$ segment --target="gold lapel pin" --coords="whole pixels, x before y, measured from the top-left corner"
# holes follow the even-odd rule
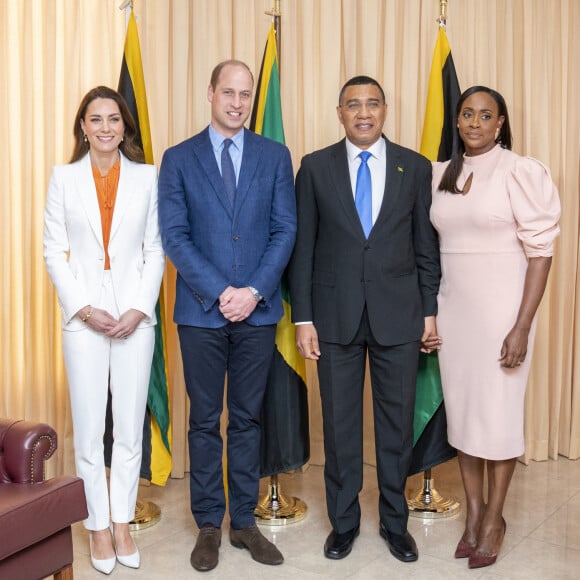
[[[397,166],[397,171],[401,173],[405,172],[404,171],[403,167],[399,166]]]

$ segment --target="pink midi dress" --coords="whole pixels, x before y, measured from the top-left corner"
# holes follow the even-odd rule
[[[524,400],[535,333],[535,320],[529,336],[528,353],[522,365],[512,369],[501,367],[499,360],[503,340],[514,325],[521,302],[528,258],[553,255],[554,240],[559,233],[560,204],[557,190],[546,167],[536,160],[518,155],[497,145],[482,156],[464,157],[464,166],[458,184],[461,188],[469,174],[474,173],[470,191],[465,195],[439,191],[437,186],[448,163],[434,163],[431,220],[439,235],[442,273],[438,304],[437,329],[443,341],[439,356],[444,399],[447,413],[449,444],[467,454],[494,461],[522,456],[524,449]]]

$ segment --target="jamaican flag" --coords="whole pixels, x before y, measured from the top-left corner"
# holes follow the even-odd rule
[[[276,340],[276,347],[269,373],[261,419],[262,430],[261,439],[261,457],[260,466],[261,478],[298,468],[308,461],[310,453],[305,361],[300,357],[295,345],[295,329],[291,321],[291,307],[287,282],[284,277],[282,281],[282,292],[284,304],[284,315],[277,327]],[[268,36],[256,90],[256,97],[251,117],[250,129],[256,132],[281,143],[285,143],[281,109],[279,68],[274,26],[272,25]]]
[[[447,435],[447,427],[437,353],[428,354],[420,353],[418,373],[414,423],[414,444],[410,475],[429,469],[455,456],[457,451],[448,444]],[[455,110],[460,94],[458,81],[449,45],[444,27],[440,26],[433,57],[428,88],[428,94],[421,146],[421,153],[432,161],[447,161],[451,156],[455,117]]]
[[[146,415],[144,419],[143,452],[140,476],[158,485],[165,485],[171,471],[171,431],[165,345],[165,310],[163,306],[163,287],[161,287],[160,297],[156,306],[156,314],[158,323],[155,327],[155,343],[149,387]],[[153,154],[143,71],[137,25],[133,10],[131,12],[128,24],[118,87],[118,91],[125,99],[136,124],[137,130],[137,139],[144,152],[146,163],[153,164]],[[105,447],[106,462],[110,467],[111,442],[106,434]]]

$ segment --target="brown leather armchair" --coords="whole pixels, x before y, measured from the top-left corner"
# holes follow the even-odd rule
[[[71,525],[88,517],[83,482],[78,477],[64,476],[44,480],[44,461],[51,457],[57,446],[57,434],[51,427],[44,424],[0,418],[0,579],[37,580],[53,575],[58,580],[73,579],[73,551]]]

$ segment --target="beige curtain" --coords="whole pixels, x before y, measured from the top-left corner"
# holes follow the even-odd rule
[[[72,123],[79,101],[86,91],[97,84],[117,85],[125,33],[125,14],[117,9],[121,0],[0,0],[0,110],[4,113],[2,153],[0,157],[0,234],[2,238],[1,345],[0,415],[46,421],[56,427],[61,441],[53,472],[73,472],[71,422],[61,348],[59,309],[42,260],[42,221],[46,188],[51,166],[68,161],[72,146]],[[526,411],[526,460],[580,456],[580,287],[578,276],[579,236],[580,82],[580,2],[573,0],[449,0],[447,31],[461,87],[482,83],[498,89],[508,100],[517,152],[535,157],[548,165],[559,188],[563,206],[562,229],[548,289],[542,305]],[[419,146],[432,53],[437,32],[438,0],[282,0],[282,98],[286,137],[297,170],[302,155],[343,137],[335,112],[338,89],[348,77],[364,73],[378,78],[388,94],[389,112],[384,132],[392,139],[415,150]],[[264,12],[272,7],[273,0],[135,0],[149,107],[155,159],[158,164],[165,149],[204,128],[211,114],[205,94],[211,69],[219,61],[235,56],[258,71],[270,22]],[[175,328],[169,323],[168,346],[174,433],[174,477],[187,470],[186,447],[187,403]],[[320,409],[314,366],[308,366],[311,412],[312,462],[323,463]],[[171,320],[175,273],[169,267],[165,282],[167,317]],[[370,427],[365,439],[367,457],[371,462],[374,450]]]

